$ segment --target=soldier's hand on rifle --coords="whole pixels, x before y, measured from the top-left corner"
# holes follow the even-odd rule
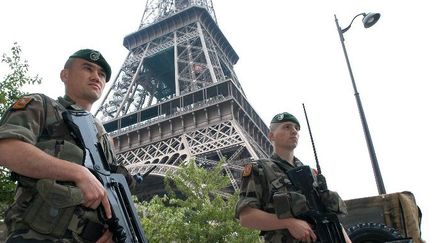
[[[318,239],[317,238],[311,227],[306,221],[294,218],[286,218],[288,219],[284,219],[287,223],[287,228],[290,233],[295,239],[300,240],[306,242],[314,242]]]
[[[97,178],[85,167],[81,167],[82,171],[75,182],[80,189],[82,193],[83,197],[83,206],[90,208],[95,209],[102,203],[103,208],[105,212],[105,215],[109,220],[112,216],[111,209],[107,193],[105,189]]]

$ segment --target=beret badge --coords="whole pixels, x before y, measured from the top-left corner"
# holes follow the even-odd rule
[[[92,51],[90,54],[90,59],[93,61],[98,61],[100,57],[100,53],[97,51]]]

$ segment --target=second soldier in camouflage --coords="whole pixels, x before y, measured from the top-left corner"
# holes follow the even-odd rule
[[[246,165],[243,171],[240,196],[236,206],[236,216],[239,220],[241,225],[249,228],[261,230],[261,234],[264,238],[266,242],[280,243],[285,242],[313,242],[317,240],[317,236],[309,223],[301,219],[296,218],[296,215],[300,215],[308,210],[307,201],[306,197],[294,188],[287,175],[286,172],[290,170],[303,165],[301,161],[294,155],[294,150],[297,146],[300,128],[300,124],[297,118],[289,113],[286,112],[275,115],[270,124],[270,131],[268,136],[272,143],[274,151],[270,158],[260,159]],[[342,214],[346,213],[346,208],[342,199],[335,192],[329,191],[326,194],[326,207],[333,212],[338,214]],[[345,231],[343,231],[344,237],[346,242],[351,242],[348,237]]]

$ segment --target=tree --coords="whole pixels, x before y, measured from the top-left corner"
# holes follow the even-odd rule
[[[9,170],[5,168],[0,166],[0,219],[4,218],[3,217],[3,213],[6,208],[13,200],[13,195],[15,188],[15,184],[14,182],[10,180],[10,172]]]
[[[3,52],[1,63],[6,63],[9,67],[10,73],[4,77],[0,83],[0,117],[13,102],[21,96],[25,94],[25,92],[19,90],[25,85],[30,84],[32,85],[41,83],[41,79],[37,75],[33,77],[28,76],[29,66],[28,61],[21,58],[22,52],[21,48],[16,41],[11,49],[11,56]]]
[[[21,56],[22,52],[21,48],[16,41],[11,49],[11,54],[4,53],[1,59],[1,63],[6,63],[10,71],[0,82],[0,119],[8,107],[21,96],[26,93],[20,90],[24,85],[40,84],[42,79],[37,76],[31,77],[28,75],[29,67],[27,60],[22,60]],[[0,219],[3,217],[2,213],[7,205],[13,201],[13,194],[15,186],[14,182],[10,180],[10,170],[0,166]]]
[[[223,175],[224,167],[223,161],[211,169],[207,169],[197,166],[195,162],[189,162],[181,167],[173,173],[167,174],[165,178],[165,184],[168,194],[162,197],[156,196],[149,202],[138,204],[139,211],[144,211],[143,226],[145,232],[150,242],[253,242],[260,242],[259,237],[259,232],[251,230],[241,227],[234,217],[234,212],[235,206],[238,196],[238,192],[231,194],[222,192],[230,183],[228,176]]]

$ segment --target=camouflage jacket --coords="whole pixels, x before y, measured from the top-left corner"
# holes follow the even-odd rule
[[[16,232],[20,232],[19,237],[26,239],[51,240],[63,239],[63,242],[86,242],[78,236],[84,231],[87,224],[82,222],[89,222],[99,228],[101,223],[96,215],[96,211],[78,206],[83,202],[80,190],[71,183],[63,183],[64,187],[60,187],[53,181],[45,179],[37,180],[23,176],[17,175],[18,181],[15,200],[6,213],[5,222],[8,228],[9,235],[13,234],[17,237]],[[83,110],[68,97],[60,98],[56,101],[40,94],[33,94],[21,98],[5,113],[0,122],[0,139],[13,138],[34,145],[43,151],[55,157],[76,163],[82,164],[84,153],[82,149],[77,145],[68,128],[64,122],[61,113],[67,109]],[[114,156],[108,136],[100,121],[97,121],[98,139],[102,146],[108,162],[112,164],[114,160]]]
[[[243,172],[239,199],[236,206],[235,217],[239,218],[240,211],[246,207],[256,208],[267,212],[276,214],[280,218],[294,217],[294,215],[307,210],[307,204],[305,196],[293,186],[285,171],[304,165],[298,158],[294,158],[294,166],[285,161],[275,154],[268,159],[261,159],[246,165]],[[283,230],[265,231],[261,232],[266,242],[299,242],[292,237],[287,229],[281,229]],[[337,213],[345,213],[346,209],[342,199],[334,192],[329,191],[330,194],[325,195],[328,207]],[[287,210],[280,212],[276,212],[278,208],[275,204],[274,196],[282,194],[289,195],[289,200]]]

